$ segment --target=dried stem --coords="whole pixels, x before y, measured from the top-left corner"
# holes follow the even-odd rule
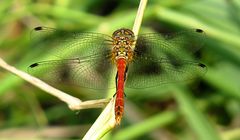
[[[66,103],[69,107],[70,109],[74,110],[90,108],[97,108],[105,106],[108,103],[109,99],[94,100],[90,101],[83,102],[79,99],[61,91],[53,87],[38,79],[24,72],[19,70],[12,66],[11,66],[4,61],[4,60],[0,58],[0,66],[10,72],[18,76],[32,84],[46,92],[58,98],[62,101]]]
[[[115,102],[115,98],[112,98],[112,99],[105,108],[97,119],[88,131],[84,137],[83,140],[95,140],[100,139],[108,132],[115,127],[116,122],[115,119],[114,108]]]
[[[147,0],[141,0],[139,6],[137,14],[135,20],[134,24],[133,29],[132,29],[135,35],[137,36],[139,32],[143,17],[146,5],[147,5]]]

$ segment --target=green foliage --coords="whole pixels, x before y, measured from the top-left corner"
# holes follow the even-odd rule
[[[164,138],[180,140],[191,140],[195,139],[204,140],[213,140],[224,139],[229,140],[240,139],[240,130],[239,126],[240,108],[240,1],[236,0],[184,0],[180,1],[172,0],[155,0],[149,2],[147,6],[140,33],[148,32],[169,31],[176,32],[192,28],[198,28],[203,29],[206,33],[207,38],[205,44],[201,50],[202,62],[207,65],[208,70],[204,77],[180,85],[175,83],[152,88],[138,90],[132,89],[126,89],[127,98],[126,111],[121,126],[104,139],[140,139],[151,140]],[[27,71],[27,67],[31,64],[40,60],[45,60],[49,58],[49,51],[51,40],[37,40],[30,38],[31,30],[35,27],[41,25],[69,31],[90,31],[103,33],[111,35],[114,30],[123,27],[132,28],[138,5],[137,1],[126,0],[122,1],[109,1],[105,0],[87,1],[73,1],[67,0],[63,1],[59,0],[55,1],[36,1],[24,0],[20,1],[6,0],[0,2],[0,56],[10,64],[15,66],[23,71]],[[68,138],[79,138],[83,137],[89,127],[97,117],[100,111],[96,109],[86,110],[82,110],[76,113],[71,111],[58,100],[41,91],[17,77],[1,69],[0,72],[0,125],[1,131],[10,131],[9,128],[14,128],[18,131],[24,133],[28,132],[29,138],[33,139],[40,135],[41,138],[51,137]],[[62,89],[83,100],[102,98],[103,94],[99,94],[89,93],[88,89],[65,86]],[[63,130],[67,135],[54,134],[53,130],[48,128],[52,126],[65,126]],[[34,127],[36,132],[26,130],[27,127]],[[5,134],[0,132],[0,137],[10,137]],[[40,130],[48,130],[49,133],[40,133]],[[75,129],[74,125],[81,126],[82,129]],[[20,133],[18,137],[23,137],[26,135]],[[107,93],[105,90],[100,92]]]

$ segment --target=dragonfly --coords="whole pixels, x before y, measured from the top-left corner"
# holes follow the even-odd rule
[[[116,88],[115,99],[115,119],[117,124],[120,124],[124,111],[125,88],[144,88],[153,87],[168,83],[179,82],[194,79],[199,76],[202,76],[206,73],[207,69],[206,65],[205,65],[194,58],[194,54],[199,54],[197,53],[203,44],[205,37],[205,32],[200,29],[190,29],[182,32],[162,34],[158,33],[150,33],[135,35],[132,30],[125,28],[121,28],[113,32],[112,35],[90,32],[79,32],[69,33],[64,31],[60,31],[53,28],[40,26],[33,29],[33,36],[41,34],[47,35],[46,39],[50,39],[51,43],[51,36],[59,33],[61,37],[53,42],[52,46],[59,46],[51,53],[58,58],[54,59],[34,63],[29,66],[28,71],[35,76],[45,81],[53,83],[64,83],[88,88],[97,89]]]

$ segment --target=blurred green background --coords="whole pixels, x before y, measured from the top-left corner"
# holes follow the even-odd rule
[[[132,139],[147,140],[240,140],[240,0],[149,0],[145,13],[140,33],[147,31],[157,32],[166,31],[176,32],[192,28],[201,28],[206,32],[207,38],[204,46],[201,50],[202,54],[202,62],[208,66],[208,71],[204,77],[185,84],[169,84],[158,87],[140,90],[127,89],[126,110],[121,126],[116,128],[103,139],[113,140],[128,140]],[[45,55],[48,51],[47,42],[30,40],[30,32],[35,27],[41,25],[68,31],[91,31],[109,34],[120,27],[132,28],[139,1],[127,0],[120,1],[116,0],[77,0],[73,1],[67,0],[32,0],[1,0],[0,5],[0,57],[12,65],[26,72],[28,66],[34,62],[44,59]],[[0,138],[15,139],[21,138],[36,139],[67,139],[82,138],[101,112],[101,109],[80,110],[79,112],[70,111],[64,103],[19,78],[0,68]],[[105,94],[109,91],[95,91],[73,87],[63,86],[62,89],[83,100],[98,99],[113,96]]]

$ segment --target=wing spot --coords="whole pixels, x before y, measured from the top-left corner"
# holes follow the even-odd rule
[[[37,27],[35,27],[34,30],[37,31],[44,29],[40,26]]]
[[[197,65],[203,68],[205,68],[207,66],[201,63],[200,63]]]
[[[29,66],[31,67],[29,68],[33,68],[39,65],[38,63],[35,63]]]
[[[203,33],[203,30],[201,29],[196,29],[195,31],[199,33]]]

